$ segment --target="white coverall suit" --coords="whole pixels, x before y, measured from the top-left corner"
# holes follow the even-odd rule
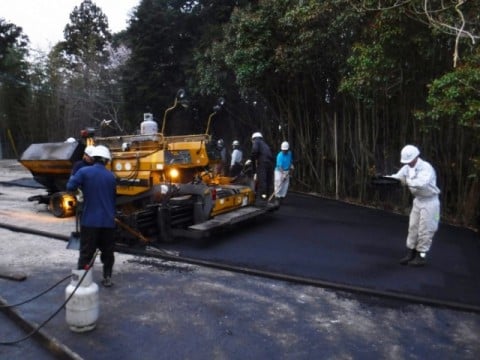
[[[396,174],[390,176],[397,179],[408,186],[410,191],[414,197],[412,208],[410,213],[408,235],[406,244],[409,249],[422,253],[428,252],[431,246],[433,237],[438,228],[440,216],[440,203],[439,198],[440,190],[436,185],[436,173],[432,166],[427,162],[419,158],[414,167],[410,167],[408,164],[403,166]]]

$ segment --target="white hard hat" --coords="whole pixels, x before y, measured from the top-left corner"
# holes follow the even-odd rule
[[[232,146],[239,146],[240,144],[238,140],[234,140],[232,143]]]
[[[281,146],[281,150],[289,150],[289,143],[287,141],[283,141],[285,142],[282,142]]]
[[[100,157],[109,160],[111,160],[111,155],[109,150],[106,146],[100,145],[99,145],[95,147],[93,152],[92,155],[94,157]]]
[[[219,139],[217,142],[217,146],[222,147],[224,146],[224,141],[223,139]]]
[[[412,145],[406,145],[401,151],[401,158],[400,162],[404,164],[407,164],[413,161],[416,157],[420,155],[420,151],[419,150],[416,146]]]
[[[263,136],[260,132],[257,132],[253,133],[251,138],[253,139],[258,138],[263,138]]]
[[[89,145],[85,147],[84,153],[90,157],[93,157],[94,149],[95,151],[95,146]]]
[[[75,143],[76,141],[76,139],[72,137],[70,137],[64,141],[66,142],[64,143]]]

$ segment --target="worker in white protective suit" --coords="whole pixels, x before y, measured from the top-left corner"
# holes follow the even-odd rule
[[[400,260],[401,265],[422,266],[426,265],[426,255],[431,247],[433,237],[438,228],[440,216],[440,203],[439,198],[440,190],[436,184],[436,174],[434,169],[431,164],[419,158],[420,152],[416,146],[410,145],[406,145],[401,151],[401,163],[405,165],[395,174],[390,176],[399,180],[408,187],[414,198],[412,208],[410,213],[408,233],[406,244],[408,251],[405,257]]]
[[[281,149],[276,158],[276,164],[274,172],[274,189],[275,199],[279,204],[283,201],[286,196],[288,189],[289,185],[290,173],[293,169],[293,158],[292,153],[290,150],[289,144],[287,141],[283,141],[281,145]]]

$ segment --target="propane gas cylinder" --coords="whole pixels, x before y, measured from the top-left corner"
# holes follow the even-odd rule
[[[145,113],[144,116],[144,120],[141,124],[141,128],[140,131],[141,135],[153,135],[157,133],[158,131],[158,124],[153,119],[153,115],[150,113]]]
[[[72,295],[72,296],[66,305],[66,321],[72,331],[77,332],[84,332],[92,330],[95,328],[99,313],[99,297],[98,293],[99,289],[97,284],[93,282],[92,271],[82,270],[72,270],[72,276],[71,281],[65,290],[66,300]]]

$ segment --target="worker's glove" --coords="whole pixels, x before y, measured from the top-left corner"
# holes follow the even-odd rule
[[[79,189],[78,189],[76,194],[75,196],[77,201],[79,202],[83,202],[84,200],[83,192]]]
[[[245,163],[246,166],[250,165],[252,162],[251,158],[250,160],[249,158]]]
[[[408,186],[412,186],[413,184],[412,185],[413,180],[411,178],[407,177],[406,176],[405,181],[406,185]]]

